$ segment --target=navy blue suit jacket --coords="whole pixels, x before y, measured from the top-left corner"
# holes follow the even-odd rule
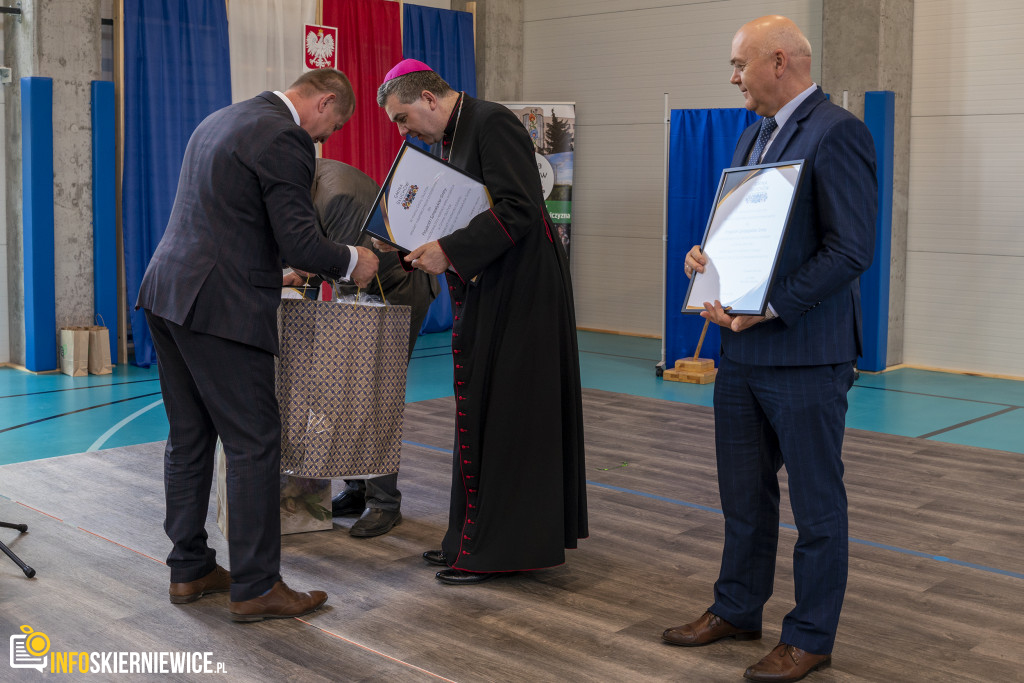
[[[137,306],[192,330],[248,344],[276,354],[279,348],[276,311],[281,299],[282,263],[337,279],[346,273],[351,251],[320,234],[310,193],[315,171],[315,149],[311,136],[295,123],[287,106],[271,91],[256,97],[218,110],[202,121],[191,136],[185,152],[178,187],[168,226],[149,264],[140,289]]]
[[[874,145],[867,127],[858,118],[827,101],[820,88],[803,101],[778,133],[760,163],[805,160],[784,246],[767,299],[780,318],[759,324],[739,333],[722,328],[722,355],[745,364],[783,366],[835,364],[854,360],[862,351],[859,275],[870,266],[874,252],[877,193]],[[759,120],[741,134],[731,165],[744,167],[760,127]]]

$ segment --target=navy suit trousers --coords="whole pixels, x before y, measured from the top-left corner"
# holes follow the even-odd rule
[[[848,560],[847,504],[841,456],[848,392],[853,382],[853,362],[830,365],[781,367],[740,364],[723,356],[714,391],[718,478],[725,523],[725,541],[720,576],[715,585],[715,602],[710,611],[742,629],[761,629],[762,608],[772,594],[779,529],[779,469],[786,465],[791,505],[798,532],[794,555],[795,607],[784,619],[781,641],[815,654],[831,653],[847,582]]]
[[[215,444],[219,434],[224,447],[227,470],[228,533],[232,600],[241,601],[256,597],[271,589],[280,578],[280,416],[276,399],[274,357],[270,352],[245,344],[194,331],[145,311],[157,355],[161,388],[170,427],[164,458],[166,506],[165,530],[174,545],[167,559],[172,582],[190,582],[214,570],[216,552],[207,545],[206,523],[213,475]]]

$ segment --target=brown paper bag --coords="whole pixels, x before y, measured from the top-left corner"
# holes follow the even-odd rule
[[[97,375],[111,374],[112,368],[109,333],[108,329],[103,326],[93,326],[88,328],[89,337],[88,354],[88,373]]]
[[[59,359],[62,373],[74,377],[87,376],[89,363],[89,328],[72,326],[61,328],[60,333]]]

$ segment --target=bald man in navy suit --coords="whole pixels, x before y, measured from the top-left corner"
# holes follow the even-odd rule
[[[779,468],[786,465],[791,504],[798,532],[794,555],[795,607],[783,618],[781,641],[766,657],[746,670],[745,678],[756,681],[794,681],[829,664],[847,580],[848,560],[847,504],[841,456],[848,392],[854,380],[854,363],[861,350],[859,275],[871,265],[874,248],[877,195],[873,141],[864,123],[828,101],[811,79],[811,45],[791,20],[768,15],[743,26],[732,41],[732,82],[743,92],[747,108],[765,117],[742,133],[732,161],[733,166],[801,160],[805,161],[783,249],[770,288],[766,316],[730,315],[718,301],[706,303],[701,315],[722,327],[722,351],[714,398],[719,488],[725,519],[725,544],[714,604],[696,621],[664,631],[663,640],[673,644],[699,647],[727,637],[750,641],[761,637],[762,608],[772,594],[779,527]],[[706,258],[695,245],[686,256],[685,273],[704,272]]]
[[[338,246],[319,232],[310,192],[315,166],[315,144],[326,140],[351,117],[355,103],[351,85],[342,71],[323,69],[305,73],[284,92],[268,92],[216,111],[199,124],[188,143],[169,223],[144,276],[136,306],[144,308],[158,358],[161,387],[170,427],[165,453],[166,531],[173,545],[167,560],[171,573],[170,602],[190,603],[206,594],[230,591],[230,615],[236,622],[293,617],[318,609],[328,600],[324,591],[295,592],[280,577],[280,488],[281,426],[275,391],[275,356],[278,351],[277,309],[281,299],[282,263],[338,279],[351,279],[365,287],[375,274],[379,260],[369,248]],[[205,525],[213,475],[215,441],[221,436],[227,464],[230,574],[216,563],[215,551],[208,546]]]

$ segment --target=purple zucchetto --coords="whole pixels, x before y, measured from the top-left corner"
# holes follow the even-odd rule
[[[413,59],[403,59],[390,70],[384,78],[384,82],[386,82],[412,72],[425,71],[432,71],[431,67],[420,61]]]

